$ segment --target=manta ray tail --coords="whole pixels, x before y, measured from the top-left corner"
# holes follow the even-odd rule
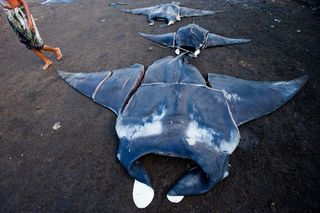
[[[249,39],[235,39],[224,37],[211,33],[209,33],[205,48],[206,47],[210,47],[219,46],[230,45],[244,43],[252,41]]]
[[[309,77],[305,75],[290,81],[277,81],[273,82],[263,81],[253,81],[240,79],[224,75],[209,73],[209,83],[211,87],[222,91],[227,99],[232,113],[236,123],[238,126],[244,123],[270,113],[276,110],[288,101],[303,87]]]
[[[186,17],[201,16],[212,15],[219,12],[221,11],[210,11],[194,9],[189,8],[185,7],[181,7],[180,12],[180,16],[182,17]]]
[[[71,73],[58,70],[57,72],[60,77],[68,84],[72,87],[77,90],[84,95],[92,99],[96,102],[110,109],[117,114],[121,113],[121,112],[126,105],[129,97],[134,90],[138,87],[144,75],[144,66],[139,64],[135,64],[130,67],[116,70],[112,71],[106,71],[87,73]]]
[[[143,33],[139,33],[141,36],[152,41],[169,47],[175,47],[174,40],[175,33],[171,33],[156,35],[152,35]]]

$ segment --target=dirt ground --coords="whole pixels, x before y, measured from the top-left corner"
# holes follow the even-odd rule
[[[228,212],[319,212],[320,140],[320,87],[320,9],[317,1],[259,0],[180,1],[185,7],[225,11],[209,17],[186,18],[174,25],[166,28],[159,28],[160,22],[152,27],[148,26],[146,17],[127,14],[107,5],[113,1],[99,0],[80,0],[75,4],[52,5],[40,5],[38,1],[29,1],[31,11],[36,19],[39,31],[47,44],[61,46],[65,58],[61,62],[57,62],[46,72],[41,71],[41,61],[20,44],[6,21],[3,12],[0,17],[0,183],[0,212]],[[57,69],[73,72],[122,68],[137,62],[149,66],[153,61],[174,54],[173,50],[161,47],[139,37],[138,32],[155,33],[171,32],[193,21],[214,33],[230,37],[251,38],[252,42],[240,45],[207,49],[195,60],[190,60],[206,78],[208,73],[214,72],[252,80],[289,80],[307,73],[310,79],[303,89],[289,102],[272,114],[240,126],[241,141],[230,160],[229,176],[206,194],[187,197],[179,204],[171,204],[165,196],[168,189],[192,163],[186,160],[151,155],[144,158],[153,181],[155,197],[152,203],[143,211],[136,208],[132,199],[133,180],[122,167],[116,157],[118,141],[114,127],[116,116],[110,111],[94,103],[69,87],[55,74]],[[135,1],[123,0],[127,5],[121,8],[133,8],[153,5],[165,1],[147,0]],[[52,128],[57,121],[62,125],[57,131]]]

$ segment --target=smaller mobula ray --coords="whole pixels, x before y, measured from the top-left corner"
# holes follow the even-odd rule
[[[67,3],[71,3],[78,0],[47,0],[41,3],[42,4],[52,4]]]
[[[124,10],[122,11],[127,12],[133,14],[144,15],[148,17],[149,26],[150,25],[154,25],[154,20],[166,20],[168,26],[173,24],[177,21],[179,21],[184,17],[202,16],[211,15],[216,13],[220,11],[213,12],[215,11],[210,11],[194,9],[189,8],[185,7],[180,7],[178,3],[172,2],[173,3],[162,4],[154,6],[142,8],[134,9],[130,9]]]
[[[185,51],[190,51],[193,57],[197,57],[200,53],[200,50],[211,47],[238,44],[245,43],[251,41],[250,39],[236,39],[223,37],[212,33],[196,24],[190,24],[180,28],[174,33],[170,33],[155,35],[140,33],[139,34],[143,37],[155,42],[171,48],[176,48],[176,54],[180,54],[180,50]]]
[[[142,64],[135,64],[129,67],[112,71],[105,71],[93,73],[70,73],[58,71],[59,76],[71,86],[86,96],[90,97],[97,103],[110,109],[117,114],[116,131],[120,141],[117,156],[121,163],[135,180],[133,195],[135,204],[140,208],[144,208],[152,201],[154,193],[150,179],[141,162],[141,157],[151,153],[168,156],[191,159],[199,165],[186,172],[168,192],[167,196],[170,201],[178,202],[186,195],[194,195],[207,192],[228,175],[228,159],[239,143],[240,137],[238,126],[244,123],[267,114],[277,109],[289,100],[300,90],[307,80],[307,75],[288,81],[273,82],[244,80],[228,76],[210,73],[208,79],[210,86],[209,88],[197,68],[187,63],[183,54],[174,58],[170,56],[156,61],[145,72]]]

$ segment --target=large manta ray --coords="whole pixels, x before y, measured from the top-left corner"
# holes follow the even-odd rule
[[[307,80],[307,75],[288,81],[281,81],[273,82],[244,80],[224,75],[210,73],[208,79],[209,87],[197,68],[187,63],[183,53],[175,58],[170,56],[156,61],[145,71],[143,65],[137,64],[118,70],[89,73],[71,73],[58,71],[59,76],[71,86],[97,103],[112,110],[118,116],[116,122],[116,131],[120,140],[117,157],[121,163],[135,180],[133,191],[133,199],[138,208],[144,208],[152,201],[154,194],[150,178],[144,168],[140,158],[145,155],[152,153],[160,155],[191,159],[199,165],[189,170],[168,192],[167,196],[170,201],[175,202],[181,201],[183,196],[201,194],[210,190],[220,181],[228,175],[228,159],[239,143],[240,137],[238,126],[276,110],[290,99],[300,90]]]
[[[228,45],[244,43],[251,41],[250,39],[233,39],[224,37],[211,33],[207,30],[195,24],[190,24],[180,28],[174,33],[170,33],[155,35],[140,33],[139,34],[145,38],[171,48],[176,48],[176,54],[180,54],[180,50],[186,51],[190,51],[195,58],[200,54],[200,49],[211,47]]]
[[[215,14],[217,12],[210,11],[193,9],[185,7],[180,7],[178,3],[172,2],[173,3],[162,4],[154,6],[142,8],[135,9],[131,9],[123,10],[123,11],[134,14],[143,15],[147,16],[148,18],[149,25],[154,25],[154,20],[167,20],[167,24],[168,26],[175,23],[176,21],[180,21],[182,17],[202,16]]]

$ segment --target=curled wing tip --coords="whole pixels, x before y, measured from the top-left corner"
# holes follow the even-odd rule
[[[174,33],[159,34],[155,35],[143,33],[139,33],[140,36],[149,40],[160,44],[165,46],[172,47],[174,46]]]
[[[147,38],[153,35],[150,34],[142,33],[143,32],[138,32],[139,35],[143,37]]]
[[[251,42],[253,40],[251,39],[239,39],[242,40],[243,43]]]
[[[304,74],[306,75],[303,75],[295,79],[298,80],[301,84],[302,85],[303,85],[307,82],[309,78],[308,74]]]
[[[62,78],[66,76],[68,73],[69,75],[69,73],[62,70],[56,70],[57,74]]]

